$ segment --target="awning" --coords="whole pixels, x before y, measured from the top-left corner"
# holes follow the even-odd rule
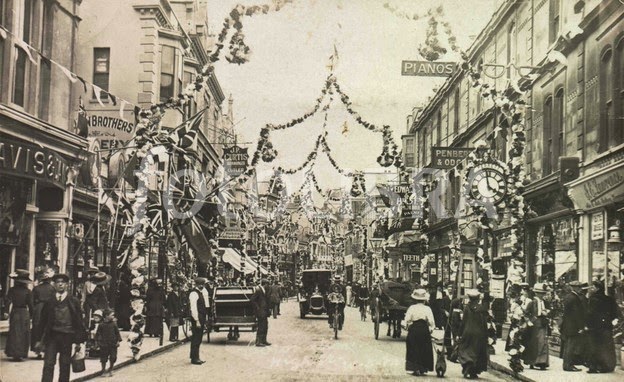
[[[220,248],[220,250],[224,252],[222,259],[225,262],[229,263],[235,269],[239,272],[241,272],[241,264],[242,258],[238,251],[232,248]],[[252,274],[257,271],[257,266],[249,257],[245,257],[245,263],[244,274]]]
[[[259,270],[261,274],[266,275],[270,274],[269,273],[269,272],[266,268],[261,265],[257,263],[249,257],[246,257],[246,258],[250,264],[252,264],[255,268]]]

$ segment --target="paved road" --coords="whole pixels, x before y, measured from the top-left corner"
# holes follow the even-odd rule
[[[405,341],[385,337],[385,325],[378,341],[374,340],[371,320],[361,323],[358,310],[347,307],[345,327],[337,340],[333,340],[333,332],[329,329],[326,318],[315,317],[300,319],[297,302],[292,300],[282,304],[282,314],[276,319],[270,318],[268,339],[272,346],[264,348],[253,347],[254,333],[242,333],[238,342],[226,341],[226,333],[212,333],[212,342],[201,345],[201,358],[207,362],[202,366],[190,365],[189,360],[189,344],[119,370],[112,378],[100,378],[109,381],[139,381],[162,382],[195,381],[292,381],[296,380],[311,381],[358,381],[399,380],[408,381],[436,378],[433,372],[426,378],[419,378],[404,374]],[[449,363],[445,380],[461,379],[460,365]],[[489,382],[509,380],[500,374],[483,373],[480,380]]]

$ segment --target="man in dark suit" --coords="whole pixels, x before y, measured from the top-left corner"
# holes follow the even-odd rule
[[[54,377],[54,370],[56,363],[57,354],[59,354],[59,382],[70,382],[70,371],[72,344],[81,344],[87,341],[87,332],[83,322],[80,301],[76,298],[68,294],[67,289],[69,276],[65,274],[57,274],[52,278],[56,292],[53,297],[45,303],[41,315],[41,322],[44,323],[42,338],[45,351],[42,382],[52,382]]]
[[[578,281],[574,281],[569,284],[572,292],[563,300],[563,319],[560,327],[560,331],[562,340],[563,368],[564,371],[581,371],[575,365],[581,363],[584,345],[584,330],[586,318],[586,306],[581,295],[581,290],[582,284]]]
[[[338,308],[341,314],[339,322],[339,330],[341,330],[344,322],[344,312],[346,301],[346,288],[341,284],[342,279],[340,275],[334,275],[334,283],[330,287],[329,291],[331,292],[341,294],[343,302],[338,304]],[[328,322],[331,328],[333,328],[333,309],[330,308],[328,312]],[[327,306],[329,307],[333,306],[328,302]]]
[[[281,297],[280,288],[278,284],[277,280],[274,280],[273,285],[270,285],[268,289],[269,291],[269,299],[270,307],[272,311],[273,319],[277,318],[277,315],[280,315],[280,307]]]
[[[259,347],[270,346],[271,344],[267,342],[268,326],[268,316],[270,315],[269,300],[268,294],[269,292],[269,283],[267,279],[263,278],[259,287],[254,292],[251,298],[251,301],[254,307],[258,325],[256,336],[256,346]]]
[[[199,350],[201,343],[204,329],[206,322],[206,317],[207,311],[206,302],[203,296],[203,291],[204,287],[207,282],[207,279],[202,277],[197,277],[195,280],[195,287],[189,294],[189,303],[191,314],[191,330],[192,334],[190,344],[190,357],[192,365],[200,365],[205,362],[200,359]]]

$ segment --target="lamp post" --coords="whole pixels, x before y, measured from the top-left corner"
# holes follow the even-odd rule
[[[369,279],[367,283],[367,285],[370,289],[371,283],[370,276],[372,273],[372,256],[381,250],[382,244],[384,240],[383,238],[370,237],[369,242],[372,252],[371,250],[371,255],[367,262],[369,265],[369,274],[366,276],[370,278]]]

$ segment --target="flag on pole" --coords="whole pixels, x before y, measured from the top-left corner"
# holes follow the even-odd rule
[[[192,216],[186,223],[181,224],[180,228],[197,257],[201,262],[205,264],[209,262],[212,256],[209,242],[207,240],[196,217]]]
[[[203,115],[206,109],[203,109],[181,125],[177,127],[170,133],[169,138],[178,148],[185,150],[193,150],[196,144],[198,131],[202,121]]]

